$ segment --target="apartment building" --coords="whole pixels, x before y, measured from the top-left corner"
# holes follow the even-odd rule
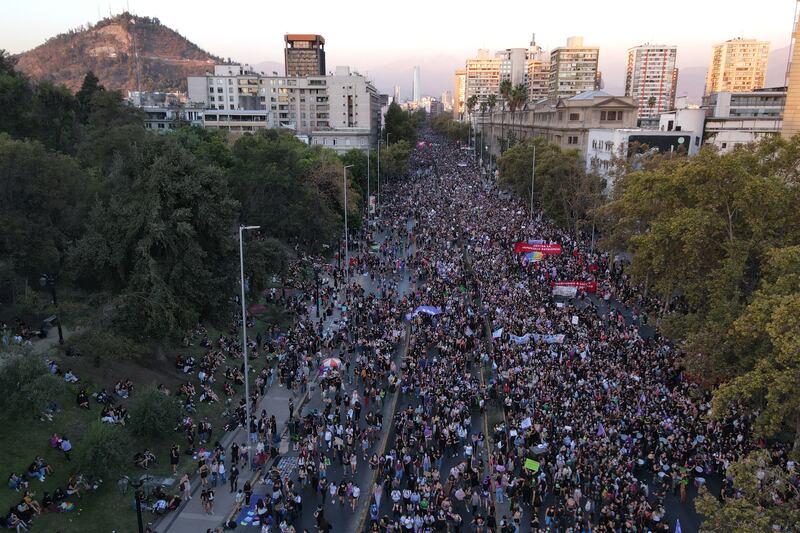
[[[528,102],[535,102],[548,97],[549,91],[550,56],[536,42],[534,33],[526,55],[526,73],[525,82],[528,92]]]
[[[579,94],[599,89],[600,79],[598,68],[599,54],[599,47],[584,46],[583,37],[577,36],[568,38],[566,46],[553,49],[550,58],[549,85],[549,98],[554,102],[560,99],[566,99]]]
[[[371,132],[371,138],[377,139],[381,119],[381,98],[370,81],[346,67],[338,67],[332,76],[285,77],[266,76],[245,65],[217,65],[212,75],[188,77],[188,98],[190,103],[202,106],[205,110],[203,121],[205,127],[223,129],[237,133],[252,131],[265,128],[283,128],[290,129],[301,135],[311,136],[314,132],[334,130],[365,129]]]
[[[625,95],[634,98],[638,106],[638,118],[643,119],[658,119],[661,113],[667,112],[675,107],[675,97],[677,85],[678,69],[676,68],[677,46],[643,44],[629,49],[627,61]]]
[[[465,111],[466,77],[466,69],[456,69],[454,77],[453,108],[453,114],[455,119],[459,119]]]
[[[717,92],[745,92],[764,87],[767,69],[769,48],[770,42],[752,39],[736,38],[714,46],[712,50],[712,56],[706,80],[705,94],[709,95]]]
[[[787,90],[783,87],[762,89],[739,93],[721,92],[706,96],[703,100],[703,109],[705,116],[704,143],[714,145],[722,152],[730,151],[739,145],[758,141],[763,138],[781,134],[783,129],[784,111],[787,99]]]
[[[497,57],[493,58],[489,56],[489,51],[484,49],[480,49],[476,58],[467,59],[466,63],[465,76],[464,103],[473,95],[478,97],[479,103],[486,100],[490,94],[494,94],[499,95],[499,87],[501,79],[501,73],[500,69],[502,60]]]
[[[325,49],[325,40],[321,35],[313,34],[285,34],[284,38],[285,44],[285,75],[289,77],[326,76]]]
[[[527,67],[527,60],[528,50],[524,48],[509,48],[495,53],[495,58],[500,60],[500,81],[510,81],[513,86],[526,83]]]

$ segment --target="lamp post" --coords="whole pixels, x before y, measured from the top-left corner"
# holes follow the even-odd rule
[[[136,507],[138,526],[138,533],[144,533],[143,520],[142,521],[141,502],[144,497],[142,488],[144,484],[151,479],[151,476],[146,475],[137,480],[128,480],[129,484],[135,489],[134,494]]]
[[[347,165],[343,167],[343,182],[344,204],[344,220],[345,242],[345,269],[349,268],[349,242],[347,208],[348,207],[347,200],[347,169],[353,167],[353,165]]]
[[[250,464],[250,408],[249,385],[249,364],[247,352],[246,310],[245,301],[244,268],[243,243],[243,234],[244,230],[259,229],[261,226],[248,226],[240,225],[239,231],[240,265],[241,297],[242,319],[242,343],[245,379],[245,410],[246,414],[245,429],[247,437],[247,445],[246,449],[248,464]]]
[[[50,289],[53,304],[56,308],[56,322],[59,339],[59,344],[63,345],[64,341],[62,328],[60,320],[60,316],[58,312],[59,306],[58,304],[55,286],[55,279],[51,276],[43,273],[39,280],[41,287]]]
[[[378,140],[378,147],[377,158],[378,156],[377,165],[377,186],[378,186],[376,206],[376,211],[378,210],[380,203],[380,149],[382,141],[380,137]]]
[[[534,144],[533,149],[532,164],[531,187],[530,211],[531,220],[533,220],[533,211],[534,207],[533,202],[534,193],[535,173],[536,151],[536,147]]]
[[[371,199],[370,192],[370,158],[371,146],[368,146],[367,155],[367,208],[366,212],[367,220],[367,226],[369,229],[370,211],[370,203]]]

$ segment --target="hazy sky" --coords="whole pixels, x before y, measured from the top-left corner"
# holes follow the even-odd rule
[[[539,44],[548,49],[564,44],[569,35],[583,35],[585,44],[600,46],[600,66],[609,89],[624,87],[625,49],[646,42],[678,45],[678,67],[707,66],[711,44],[738,36],[771,41],[771,50],[789,45],[795,0],[673,0],[649,3],[641,0],[507,0],[503,2],[432,0],[311,0],[283,1],[131,0],[127,1],[61,0],[3,0],[3,15],[0,19],[0,47],[15,53],[35,47],[50,36],[129,8],[135,14],[155,17],[211,53],[243,62],[283,61],[283,34],[287,32],[319,33],[325,36],[328,70],[337,65],[349,65],[374,76],[380,90],[390,92],[393,84],[401,84],[404,95],[410,92],[411,66],[422,64],[422,93],[436,94],[452,86],[452,69],[480,48],[496,49],[527,46],[533,31]]]

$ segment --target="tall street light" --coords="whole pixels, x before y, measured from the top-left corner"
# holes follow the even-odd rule
[[[246,310],[245,301],[244,268],[243,243],[243,232],[246,230],[260,229],[260,226],[248,226],[240,225],[239,231],[240,265],[241,297],[242,319],[242,344],[244,364],[245,382],[245,406],[246,416],[245,429],[247,437],[247,445],[246,449],[248,464],[250,464],[250,415],[249,378],[249,364],[247,352]]]
[[[345,242],[345,269],[349,268],[349,242],[347,208],[348,207],[347,200],[347,169],[353,167],[353,165],[347,165],[343,167],[343,181],[344,203],[344,220]]]
[[[53,304],[56,309],[56,322],[59,339],[59,344],[64,344],[64,339],[60,319],[60,315],[58,311],[59,307],[55,287],[55,279],[50,275],[43,273],[39,280],[41,287],[50,289]]]
[[[370,158],[371,146],[368,145],[367,156],[367,214],[366,212],[367,220],[367,227],[369,228],[370,213],[370,209],[371,205],[370,204],[371,200],[370,191]]]

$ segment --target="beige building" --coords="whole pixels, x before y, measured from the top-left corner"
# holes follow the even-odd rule
[[[569,37],[565,47],[559,47],[552,50],[550,60],[549,83],[549,98],[554,101],[598,89],[600,84],[600,78],[598,69],[599,53],[599,47],[592,47],[584,46],[582,37]]]
[[[750,39],[736,38],[714,46],[712,50],[712,56],[706,80],[705,94],[710,94],[718,92],[745,92],[764,87],[768,61],[769,42]]]
[[[549,91],[549,81],[550,59],[549,55],[536,43],[534,34],[527,52],[526,73],[525,83],[528,90],[528,102],[534,102],[548,97]]]
[[[531,137],[541,137],[565,149],[575,149],[585,154],[589,130],[599,128],[614,129],[635,127],[637,122],[637,105],[631,97],[613,96],[603,91],[595,90],[554,102],[546,99],[514,113],[506,112],[497,112],[487,115],[484,122],[478,117],[478,128],[485,127],[487,139],[491,139],[492,152],[497,156],[501,146],[506,147],[511,143]]]
[[[336,130],[357,131],[360,139],[362,130],[370,131],[374,144],[380,127],[381,115],[380,95],[370,81],[346,67],[338,67],[332,76],[287,77],[265,76],[244,65],[217,65],[213,73],[188,78],[188,102],[204,108],[203,126],[238,133],[268,128],[282,128],[291,130],[300,135],[310,136],[313,132]]]
[[[456,69],[454,79],[453,108],[454,119],[459,119],[465,111],[465,100],[466,78],[466,69]]]
[[[634,98],[638,106],[638,118],[644,118],[657,119],[661,113],[674,109],[678,70],[676,66],[677,46],[643,44],[628,50],[625,95]]]
[[[788,76],[788,84],[781,132],[784,137],[789,138],[800,133],[800,47],[797,46],[797,42],[800,37],[800,32],[798,29],[798,21],[795,21],[794,32],[792,36],[794,43],[790,66]]]
[[[488,50],[480,49],[476,58],[467,59],[466,63],[465,82],[465,102],[473,95],[477,95],[479,103],[485,100],[491,94],[499,95],[499,87],[501,79],[501,68],[502,58],[490,58]]]

